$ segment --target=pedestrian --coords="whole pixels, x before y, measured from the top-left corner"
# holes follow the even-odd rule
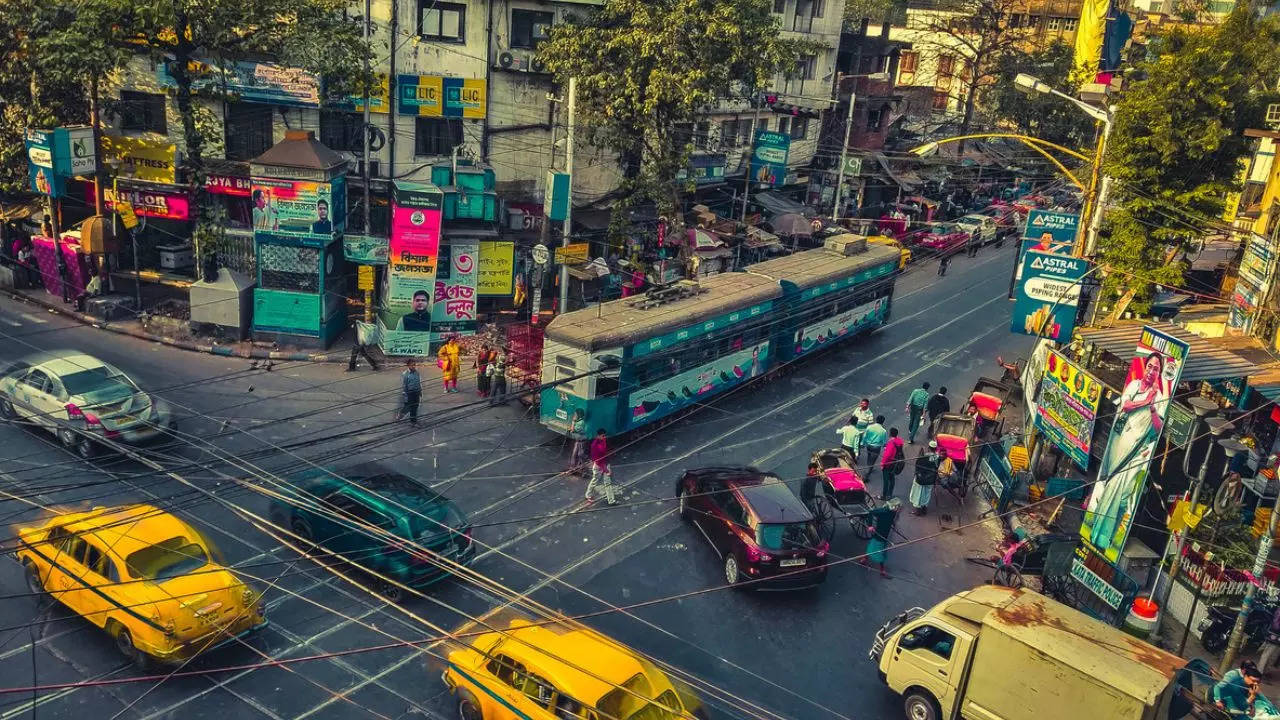
[[[398,421],[404,414],[408,414],[410,424],[417,424],[418,413],[421,396],[421,379],[416,367],[416,362],[413,358],[406,361],[406,368],[402,374],[402,406],[396,417]]]
[[[870,467],[868,471],[868,476],[880,458],[881,453],[888,438],[888,434],[883,424],[886,419],[881,415],[876,417],[874,422],[867,426],[863,433],[862,442],[866,455],[867,462]]]
[[[969,234],[966,243],[967,257],[975,257],[981,244],[981,236],[976,232]]]
[[[921,420],[929,397],[930,382],[923,382],[920,387],[912,391],[908,398],[906,409],[909,414],[908,432],[909,444],[914,444],[914,438],[921,424]]]
[[[573,439],[574,443],[571,454],[569,469],[570,474],[584,475],[586,470],[585,464],[588,458],[589,440],[586,435],[585,424],[585,415],[582,408],[574,411],[570,426],[569,437]]]
[[[836,433],[841,439],[841,444],[844,450],[849,452],[852,462],[856,465],[863,431],[857,427],[857,417],[851,416],[847,424],[837,429]]]
[[[888,431],[888,436],[880,456],[880,462],[882,477],[882,492],[881,499],[887,499],[894,496],[896,478],[905,468],[905,459],[904,444],[896,427],[891,427]]]
[[[1245,715],[1249,710],[1250,696],[1256,693],[1260,684],[1260,672],[1252,661],[1244,660],[1238,669],[1234,669],[1223,675],[1222,679],[1211,688],[1209,698],[1216,706],[1234,715]]]
[[[1274,612],[1265,638],[1257,664],[1260,674],[1265,676],[1271,667],[1273,662],[1276,658],[1277,651],[1280,651],[1280,605]]]
[[[493,359],[492,352],[487,344],[481,344],[472,366],[476,369],[477,385],[477,394],[481,397],[488,397],[490,390],[490,377],[488,373],[488,369]]]
[[[29,239],[22,246],[17,255],[17,259],[19,264],[24,270],[28,286],[33,288],[39,286],[40,282],[40,277],[34,254],[34,249]]]
[[[592,474],[586,490],[585,498],[587,506],[595,503],[595,489],[598,484],[603,490],[607,503],[611,506],[616,505],[615,492],[610,466],[607,459],[608,452],[605,429],[599,429],[590,447],[590,457],[592,465]]]
[[[878,565],[881,577],[886,579],[889,577],[886,567],[887,551],[890,545],[890,540],[901,506],[900,500],[893,498],[883,505],[870,511],[869,519],[873,529],[873,534],[866,545],[866,554],[858,559],[859,564],[869,567],[872,562]]]
[[[507,389],[506,366],[506,352],[499,346],[493,356],[493,361],[488,368],[490,383],[490,406],[507,404],[506,395]]]
[[[868,426],[874,421],[874,414],[869,407],[869,399],[864,397],[861,400],[857,408],[855,408],[852,414],[856,425],[859,431],[865,431]]]
[[[949,400],[946,396],[947,388],[944,386],[939,388],[938,392],[928,399],[926,406],[926,411],[928,418],[929,428],[927,437],[932,439],[936,432],[936,424],[938,419],[944,414],[950,412],[950,404]]]
[[[457,334],[449,336],[445,344],[441,346],[437,354],[439,368],[441,369],[443,386],[446,393],[458,392],[457,386],[460,364],[460,358],[461,350]]]
[[[950,252],[944,251],[940,258],[937,274],[940,277],[945,276],[952,256]]]
[[[808,464],[806,476],[802,482],[800,496],[801,501],[807,506],[811,506],[811,502],[816,498],[818,483],[820,482],[819,467],[817,463],[812,462]]]
[[[937,481],[938,467],[940,460],[937,453],[937,441],[930,441],[928,449],[922,448],[919,453],[914,463],[914,476],[909,498],[910,502],[913,507],[913,515],[921,516],[925,515],[932,496],[932,490]]]
[[[373,344],[371,334],[373,325],[357,321],[353,323],[356,337],[356,343],[352,348],[347,369],[348,372],[353,372],[357,369],[358,357],[363,356],[374,371],[378,371],[379,367],[369,350],[369,346]]]

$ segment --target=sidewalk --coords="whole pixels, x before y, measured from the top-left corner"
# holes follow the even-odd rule
[[[105,321],[97,317],[76,311],[72,304],[65,304],[41,288],[2,288],[0,291],[15,299],[35,305],[93,327],[186,350],[224,356],[289,361],[347,363],[355,341],[353,329],[348,328],[337,338],[331,348],[321,353],[294,347],[273,345],[267,346],[249,341],[218,343],[194,337],[174,337],[149,331],[139,317],[123,320]]]

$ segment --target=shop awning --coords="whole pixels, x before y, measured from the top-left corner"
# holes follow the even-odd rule
[[[748,226],[746,230],[747,239],[744,245],[749,248],[759,248],[782,245],[780,239],[775,235],[755,226]]]
[[[1280,363],[1273,363],[1268,366],[1261,368],[1248,379],[1248,388],[1272,402],[1280,402]]]
[[[43,204],[39,201],[33,201],[31,202],[0,206],[0,221],[12,222],[13,221],[25,220],[39,213],[43,210]]]
[[[803,215],[813,214],[813,209],[801,203],[795,201],[775,192],[766,191],[751,195],[751,201],[759,205],[772,215],[796,214]]]
[[[1188,357],[1182,373],[1182,380],[1191,381],[1246,377],[1257,371],[1258,365],[1234,352],[1216,339],[1202,337],[1170,323],[1147,323],[1140,321],[1123,321],[1115,326],[1104,328],[1085,327],[1077,330],[1083,340],[1096,345],[1124,360],[1132,357],[1138,342],[1142,326],[1148,325],[1186,342],[1190,348]]]

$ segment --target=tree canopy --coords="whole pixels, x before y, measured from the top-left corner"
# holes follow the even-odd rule
[[[1014,78],[1020,73],[1032,74],[1052,87],[1066,89],[1072,87],[1073,47],[1060,42],[1056,42],[1048,46],[1027,51],[1016,50],[1003,54],[996,63],[998,78],[982,98],[982,107],[995,123],[1008,126],[1020,133],[1070,147],[1077,148],[1092,144],[1095,121],[1061,98],[1040,94],[1028,95],[1015,87]]]
[[[1242,8],[1217,27],[1175,28],[1152,43],[1153,55],[1135,69],[1137,79],[1128,84],[1116,109],[1113,133],[1106,156],[1106,172],[1114,179],[1113,200],[1118,206],[1108,220],[1108,235],[1100,245],[1103,260],[1116,271],[1107,275],[1107,293],[1113,296],[1136,283],[1146,287],[1136,298],[1138,309],[1150,295],[1151,283],[1178,285],[1183,278],[1180,265],[1165,263],[1166,249],[1205,234],[1213,219],[1221,216],[1226,195],[1238,188],[1240,163],[1250,150],[1243,130],[1262,125],[1267,104],[1276,100],[1274,70],[1280,62],[1280,21],[1273,17],[1258,19]]]
[[[577,78],[577,125],[584,141],[617,154],[623,162],[625,178],[619,211],[623,213],[633,200],[652,200],[669,215],[676,200],[676,174],[687,168],[691,145],[681,128],[727,97],[742,100],[765,85],[778,70],[795,68],[801,53],[811,46],[805,41],[782,39],[770,0],[609,0],[585,19],[553,26],[550,40],[538,52],[562,89],[571,77]]]

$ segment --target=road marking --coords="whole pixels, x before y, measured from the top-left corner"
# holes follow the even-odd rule
[[[22,317],[33,323],[38,324],[47,324],[47,319],[32,315],[27,313],[20,313]],[[50,312],[54,312],[51,309]]]
[[[23,324],[11,319],[7,317],[0,317],[0,320],[13,327],[22,327]]]

